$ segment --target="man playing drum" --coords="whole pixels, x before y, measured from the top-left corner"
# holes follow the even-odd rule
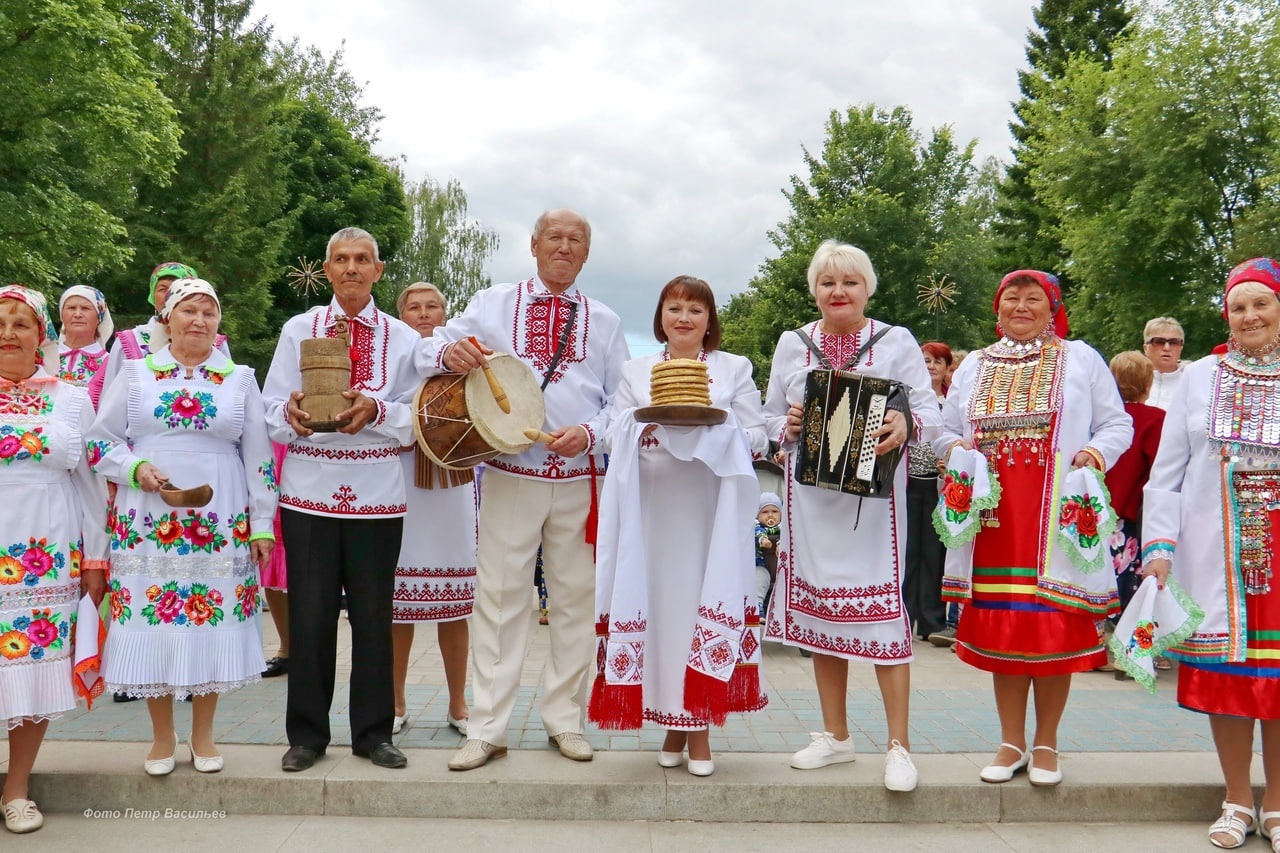
[[[467,742],[449,762],[450,770],[472,770],[507,752],[508,725],[516,700],[532,614],[531,583],[537,549],[542,546],[548,594],[557,611],[551,622],[551,648],[543,679],[541,714],[549,739],[567,759],[591,761],[593,750],[583,735],[588,678],[594,655],[594,509],[598,479],[603,475],[602,455],[607,411],[629,354],[620,320],[609,308],[582,293],[575,281],[589,254],[590,225],[571,209],[544,212],[535,223],[530,246],[538,274],[521,283],[497,285],[476,294],[465,311],[419,344],[419,368],[425,373],[464,372],[480,366],[491,351],[509,352],[532,369],[544,391],[548,431],[554,440],[517,454],[500,455],[487,463],[481,488],[476,601],[472,618],[473,700]]]
[[[330,237],[323,268],[335,294],[332,302],[286,321],[263,388],[271,439],[288,447],[279,485],[282,529],[287,553],[290,606],[290,656],[286,725],[290,748],[281,759],[284,771],[307,770],[323,755],[330,741],[329,713],[333,698],[340,595],[345,588],[351,631],[350,723],[352,752],[381,767],[402,768],[407,758],[393,745],[392,594],[406,503],[399,448],[413,441],[411,400],[421,381],[412,364],[419,336],[411,327],[378,309],[370,294],[383,269],[375,239],[363,229],[345,228]],[[345,338],[351,357],[350,389],[342,394],[351,404],[333,420],[350,422],[333,432],[313,431],[299,364],[301,342],[306,338]],[[274,470],[260,475],[275,480]]]

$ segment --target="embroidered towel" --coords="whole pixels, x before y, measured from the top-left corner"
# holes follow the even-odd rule
[[[1155,658],[1187,638],[1198,628],[1203,618],[1203,612],[1174,581],[1169,580],[1164,588],[1158,588],[1156,578],[1150,575],[1142,583],[1118,621],[1109,643],[1117,665],[1150,692],[1155,693]]]
[[[933,523],[944,545],[949,548],[956,548],[968,543],[976,536],[979,529],[981,511],[996,507],[1000,498],[1000,485],[985,456],[977,449],[969,450],[956,446],[948,455],[942,490],[933,518]]]

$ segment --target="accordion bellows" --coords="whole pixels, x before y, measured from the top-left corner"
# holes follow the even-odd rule
[[[651,371],[650,406],[678,405],[711,406],[708,371],[706,363],[693,359],[673,359],[656,363]]]

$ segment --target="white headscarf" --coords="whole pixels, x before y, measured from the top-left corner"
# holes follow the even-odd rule
[[[156,351],[169,344],[168,324],[173,310],[184,300],[195,295],[205,295],[212,299],[221,313],[221,304],[213,285],[202,279],[189,278],[176,280],[170,288],[159,316],[162,322],[157,324],[151,339],[151,351]]]
[[[59,298],[58,309],[59,319],[62,310],[68,298],[78,296],[88,300],[97,312],[98,320],[95,336],[96,341],[104,347],[114,331],[113,321],[109,311],[104,294],[95,288],[84,285],[72,285],[65,289]],[[62,343],[66,343],[65,332],[58,337]]]

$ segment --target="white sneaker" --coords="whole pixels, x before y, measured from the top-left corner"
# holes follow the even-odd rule
[[[885,758],[884,773],[884,785],[889,791],[908,792],[916,789],[918,782],[918,772],[908,752],[897,739],[893,739]]]
[[[810,732],[812,740],[810,745],[795,753],[791,761],[791,768],[806,770],[822,768],[831,764],[851,762],[855,760],[855,751],[851,736],[843,741],[835,739],[831,732]]]

